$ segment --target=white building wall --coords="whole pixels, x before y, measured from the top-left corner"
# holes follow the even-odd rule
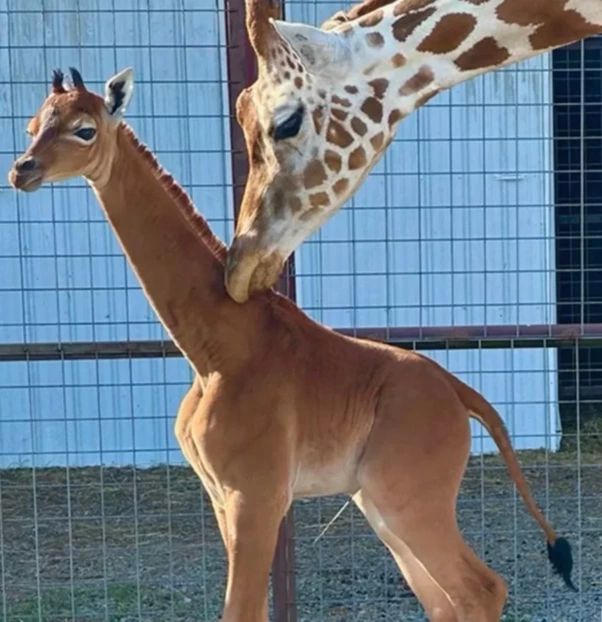
[[[355,197],[296,253],[298,302],[315,318],[333,327],[543,323],[555,322],[553,223],[551,186],[549,57],[540,57],[512,69],[480,78],[439,96],[403,122],[395,142]],[[23,150],[25,121],[45,96],[52,68],[77,65],[90,88],[101,89],[105,79],[127,64],[135,67],[136,91],[127,116],[140,138],[156,151],[162,164],[185,186],[218,235],[229,242],[232,226],[231,176],[223,14],[212,12],[216,3],[204,0],[182,12],[176,0],[164,0],[150,11],[126,1],[115,16],[103,0],[62,0],[57,3],[28,0],[26,13],[15,12],[0,22],[0,61],[2,81],[10,83],[0,90],[0,169],[7,171],[15,153]],[[0,342],[153,339],[165,337],[87,186],[78,180],[47,187],[32,195],[16,194],[5,182],[0,187]],[[184,461],[173,436],[174,414],[191,378],[187,364],[181,359],[159,360],[73,361],[0,364],[0,467],[23,465],[149,464]],[[516,447],[557,447],[556,354],[549,350],[427,352],[483,392],[497,406],[514,434]],[[338,6],[291,2],[286,4],[287,18],[316,23]],[[495,449],[475,423],[474,452]]]

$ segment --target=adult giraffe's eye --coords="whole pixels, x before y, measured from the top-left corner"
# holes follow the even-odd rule
[[[272,138],[277,141],[295,137],[299,132],[302,124],[304,113],[303,107],[299,107],[291,116],[281,123],[275,126],[272,131]]]
[[[81,128],[75,131],[74,135],[82,140],[86,141],[90,141],[94,137],[96,133],[96,129],[91,127],[84,127],[86,128]]]

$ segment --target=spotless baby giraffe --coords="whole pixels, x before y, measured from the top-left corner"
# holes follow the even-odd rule
[[[79,72],[73,68],[69,85],[59,71],[55,72],[50,92],[27,125],[32,140],[10,169],[9,182],[19,190],[33,192],[44,183],[82,176],[87,180],[157,316],[193,368],[196,379],[181,403],[174,430],[183,454],[210,496],[227,554],[227,584],[222,617],[223,622],[266,622],[269,575],[280,523],[295,498],[345,493],[353,498],[395,560],[433,622],[493,622],[499,619],[506,597],[506,582],[476,556],[461,536],[455,517],[457,495],[469,454],[470,438],[469,415],[480,420],[497,444],[526,507],[545,534],[551,564],[570,588],[572,561],[569,543],[555,533],[534,502],[500,417],[484,397],[429,358],[382,344],[343,336],[313,321],[288,299],[269,289],[241,305],[232,300],[224,286],[225,247],[213,234],[186,194],[121,118],[134,90],[132,69],[123,70],[106,82],[104,96],[88,91]]]
[[[259,64],[257,81],[238,96],[236,117],[243,128],[251,166],[226,267],[226,286],[233,299],[242,303],[254,292],[274,285],[288,256],[350,198],[385,151],[403,118],[441,91],[472,78],[602,31],[602,0],[367,0],[345,13],[337,13],[319,28],[278,20],[275,0],[247,0],[247,30]]]

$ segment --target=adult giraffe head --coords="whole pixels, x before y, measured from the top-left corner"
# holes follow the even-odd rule
[[[400,120],[442,90],[480,74],[602,31],[602,0],[367,0],[346,13],[338,12],[319,28],[275,19],[276,11],[266,0],[247,0],[247,30],[258,60],[257,82],[242,92],[237,102],[237,118],[245,134],[250,167],[234,238],[229,252],[226,273],[226,286],[231,296],[241,303],[251,294],[274,284],[287,257],[352,195],[392,141]]]

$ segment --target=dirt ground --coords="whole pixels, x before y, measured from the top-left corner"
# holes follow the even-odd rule
[[[193,622],[218,620],[224,581],[224,553],[210,505],[190,469],[180,467],[159,467],[147,470],[96,468],[72,469],[23,469],[0,471],[0,619],[4,621]],[[568,591],[558,577],[551,576],[544,539],[518,499],[503,466],[495,456],[470,460],[458,504],[459,521],[466,537],[480,555],[509,581],[510,595],[504,619],[522,622],[599,621],[602,609],[602,452],[597,444],[582,443],[579,456],[573,447],[554,455],[541,452],[521,452],[520,459],[538,500],[559,532],[571,540],[575,560],[574,579],[581,590],[578,595]],[[296,553],[298,617],[300,622],[334,621],[425,620],[420,607],[386,552],[355,508],[349,507],[316,545],[311,543],[344,503],[344,497],[295,502]]]

